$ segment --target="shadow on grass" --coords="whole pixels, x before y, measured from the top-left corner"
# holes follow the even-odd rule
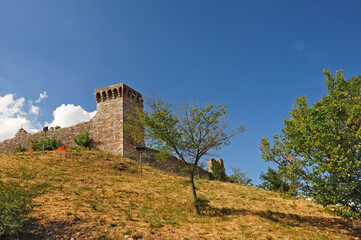
[[[81,219],[80,221],[72,220],[74,221],[68,221],[54,220],[45,223],[45,227],[44,238],[42,238],[46,240],[61,239],[70,239],[74,237],[81,239],[86,238],[84,237],[89,237],[87,233],[91,233],[92,229],[83,229],[82,228],[80,232],[77,231],[77,224],[81,224],[82,223]]]
[[[9,240],[15,240],[19,239],[34,240],[43,239],[45,235],[45,228],[41,225],[38,223],[39,219],[33,218],[25,218],[18,222],[20,223],[15,223],[14,225],[4,224],[5,223],[0,223],[0,239]]]
[[[209,206],[203,215],[213,217],[224,217],[234,215],[251,215],[258,216],[273,222],[278,223],[284,226],[293,227],[299,227],[305,224],[332,232],[337,233],[342,229],[347,231],[352,236],[357,237],[361,237],[361,220],[356,221],[352,221],[340,218],[328,218],[312,216],[301,216],[296,214],[288,213],[284,213],[276,211],[259,211],[244,209],[221,208],[217,208]]]
[[[69,220],[52,220],[44,223],[45,227],[44,238],[36,240],[48,240],[79,239],[96,239],[109,240],[114,238],[109,238],[107,230],[104,231],[104,226],[99,226],[94,222],[80,218],[76,220],[75,219]]]

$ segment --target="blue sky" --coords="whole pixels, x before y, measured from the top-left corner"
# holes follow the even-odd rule
[[[361,13],[361,2],[357,1],[158,1],[94,1],[88,0],[66,1],[0,1],[0,97],[8,96],[8,101],[22,102],[23,113],[16,115],[30,120],[30,127],[37,128],[54,120],[53,111],[63,106],[81,106],[89,117],[95,109],[94,88],[101,88],[123,82],[146,96],[151,89],[157,96],[172,103],[197,101],[202,104],[211,103],[227,105],[233,126],[246,124],[248,130],[234,138],[231,145],[218,152],[224,160],[229,174],[231,165],[247,172],[257,185],[260,171],[265,171],[268,165],[261,159],[258,145],[262,137],[271,137],[281,130],[296,97],[305,95],[310,103],[317,101],[326,93],[325,80],[322,70],[328,67],[334,75],[336,70],[343,69],[346,78],[361,74]],[[40,92],[48,94],[37,103]],[[31,114],[31,106],[35,106],[37,110]],[[2,118],[11,116],[3,113]]]

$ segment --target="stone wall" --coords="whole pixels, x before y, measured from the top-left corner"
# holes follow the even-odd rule
[[[19,142],[23,148],[30,149],[31,147],[31,140],[40,140],[44,138],[53,137],[53,136],[57,139],[62,141],[66,146],[74,146],[73,138],[79,134],[83,133],[88,130],[91,136],[90,127],[92,125],[92,121],[88,122],[84,122],[70,127],[54,130],[50,130],[46,132],[40,132],[32,134],[31,133],[27,133],[24,129],[20,129],[17,133],[14,138],[6,140],[0,142],[0,153],[10,153],[18,146]]]

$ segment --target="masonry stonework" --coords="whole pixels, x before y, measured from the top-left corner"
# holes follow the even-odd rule
[[[97,104],[97,114],[90,121],[81,123],[76,125],[55,130],[50,130],[46,132],[31,133],[27,133],[24,129],[20,129],[17,133],[14,138],[0,142],[0,153],[8,153],[13,151],[19,143],[24,147],[29,149],[31,146],[31,140],[39,140],[46,137],[54,137],[62,142],[68,147],[74,146],[73,138],[82,133],[88,131],[89,135],[92,140],[91,147],[107,152],[121,155],[135,160],[138,156],[134,149],[136,144],[123,130],[123,125],[126,121],[128,115],[136,114],[136,108],[143,109],[143,100],[142,95],[124,84],[119,84],[101,89],[95,89],[95,97]]]

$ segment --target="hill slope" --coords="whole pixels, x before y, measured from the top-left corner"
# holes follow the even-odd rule
[[[209,208],[200,216],[194,215],[191,203],[191,193],[187,179],[159,171],[147,166],[143,167],[143,178],[139,176],[139,166],[137,162],[101,152],[89,151],[80,153],[64,151],[66,152],[48,152],[44,155],[37,153],[0,154],[0,171],[16,170],[19,165],[26,165],[39,172],[36,178],[48,181],[51,186],[50,192],[36,199],[38,206],[32,216],[46,227],[46,239],[124,239],[128,238],[139,239],[292,239],[360,239],[360,223],[347,221],[327,214],[321,206],[301,199],[283,199],[276,193],[242,185],[205,180],[196,180],[199,195],[209,200]]]

